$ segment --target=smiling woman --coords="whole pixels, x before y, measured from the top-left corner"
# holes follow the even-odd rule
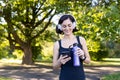
[[[60,66],[61,70],[60,73],[59,80],[85,80],[85,76],[83,66],[83,62],[88,63],[90,63],[90,58],[87,48],[85,39],[81,36],[76,36],[72,33],[79,31],[76,28],[76,22],[73,16],[71,15],[66,14],[62,16],[59,21],[57,26],[56,27],[56,32],[59,34],[63,34],[63,38],[55,42],[53,50],[53,68],[56,69],[54,68],[59,68]],[[78,57],[77,59],[80,64],[81,65],[74,66],[76,65],[73,65],[75,61],[73,60],[76,60],[74,56],[75,55],[79,56]],[[77,47],[74,53],[73,47],[75,43],[77,43]]]
[[[63,32],[63,30],[61,30],[67,28],[65,27],[69,27],[73,28],[73,32],[79,31],[76,29],[76,22],[73,16],[69,15],[69,19],[68,16],[62,16],[58,23],[57,28],[56,26],[56,31],[58,34],[62,34]],[[63,20],[66,19],[66,21]]]

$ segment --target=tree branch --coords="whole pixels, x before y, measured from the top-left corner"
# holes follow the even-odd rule
[[[35,5],[32,7],[32,19],[31,22],[29,23],[34,24],[35,22],[36,17],[39,15],[38,12],[40,11],[46,0],[43,1],[43,3],[40,4],[40,6],[39,6],[38,2],[35,2]],[[33,24],[32,27],[35,28]],[[40,7],[37,7],[37,5]],[[42,13],[42,10],[40,14]],[[38,0],[39,1],[39,0]],[[36,7],[37,7],[37,8]],[[38,14],[38,15],[37,14]]]
[[[10,47],[12,51],[16,49],[22,50],[23,49],[19,46],[16,46],[16,41],[12,39],[11,35],[10,34],[12,33],[8,33],[8,37],[7,38],[9,41]]]
[[[52,19],[55,14],[51,15],[51,16],[49,20],[46,24],[44,28],[40,31],[39,31],[37,35],[34,36],[30,39],[33,39],[37,37],[46,30],[50,23]]]
[[[49,15],[50,15],[53,10],[52,8],[40,21],[36,22],[35,27],[36,27],[42,23],[48,16]]]
[[[12,19],[11,14],[11,5],[9,4],[7,5],[5,6],[7,7],[5,7],[3,12],[4,16],[5,21],[6,20],[8,27],[8,32],[12,34],[15,41],[16,42],[20,44],[21,45],[24,43],[19,37],[16,32],[14,28],[13,29],[13,25],[11,19]]]

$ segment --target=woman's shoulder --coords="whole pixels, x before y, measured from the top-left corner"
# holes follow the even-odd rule
[[[82,36],[78,36],[80,40],[81,41],[85,41],[85,38]]]
[[[54,42],[54,45],[58,45],[59,41],[55,41],[57,42]]]
[[[86,41],[84,37],[82,36],[78,36],[81,43],[82,44],[86,43]]]
[[[59,41],[61,40],[56,40],[58,41],[54,42],[54,46],[55,48],[59,48]]]

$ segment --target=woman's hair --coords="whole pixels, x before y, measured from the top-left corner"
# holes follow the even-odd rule
[[[56,33],[61,34],[64,32],[59,28],[63,22],[65,20],[70,19],[71,22],[74,23],[74,26],[76,26],[75,23],[76,23],[76,22],[73,16],[71,15],[66,14],[62,16],[61,17],[58,22],[58,25],[56,27]],[[73,32],[79,31],[75,28],[77,27],[74,27]]]

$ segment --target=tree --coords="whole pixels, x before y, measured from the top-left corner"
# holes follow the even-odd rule
[[[94,13],[98,12],[99,14],[100,12],[100,8],[102,7],[94,9],[96,10],[95,12],[93,8],[93,13],[90,12],[91,8],[91,1],[85,0],[58,0],[60,1],[56,0],[3,0],[1,5],[0,8],[4,10],[2,10],[0,11],[0,15],[2,19],[3,17],[6,23],[4,25],[0,23],[4,29],[2,30],[6,33],[1,36],[3,36],[9,40],[10,47],[12,51],[16,49],[19,49],[23,51],[24,53],[22,64],[33,64],[33,62],[32,58],[34,54],[32,53],[34,52],[32,48],[37,43],[36,40],[38,38],[45,32],[48,27],[50,27],[51,21],[55,15],[59,14],[60,13],[76,13],[77,15],[77,21],[80,20],[78,25],[87,26],[83,28],[83,31],[89,33],[90,33],[90,31],[94,30],[99,33],[101,34],[105,34],[106,33],[101,33],[101,29],[105,32],[104,27],[105,26],[97,28],[98,25],[101,26],[101,23],[94,22],[91,21],[98,20],[99,21],[106,18],[102,18],[102,19],[98,17],[94,16]],[[93,35],[89,37],[92,39],[97,40],[101,39],[101,36],[93,34],[90,35]],[[80,11],[83,11],[83,18],[80,18],[81,14]],[[92,27],[93,28],[88,27],[90,24]],[[86,33],[82,33],[84,35],[86,35]],[[87,23],[89,24],[85,24],[85,21]],[[98,37],[96,39],[96,36],[100,36]],[[112,19],[108,19],[108,21],[110,20]],[[112,26],[111,29],[113,29]],[[1,15],[2,13],[2,17]],[[82,23],[81,21],[82,19]],[[92,24],[90,23],[92,22]],[[102,24],[104,24],[103,22]],[[118,29],[117,27],[116,29]],[[87,35],[86,37],[88,37]],[[5,5],[2,5],[3,4]],[[89,28],[86,28],[87,27]]]
[[[32,58],[34,54],[32,53],[34,52],[32,48],[38,42],[35,42],[38,37],[43,34],[46,29],[50,26],[52,18],[57,14],[61,12],[65,12],[70,11],[70,6],[72,5],[72,1],[68,1],[60,0],[61,1],[53,0],[19,0],[3,0],[1,6],[0,6],[2,10],[2,17],[0,17],[5,19],[6,25],[4,26],[3,27],[7,34],[4,34],[4,37],[9,40],[10,47],[12,51],[16,49],[19,49],[23,51],[24,52],[23,61],[22,59],[22,64],[33,64],[33,62]],[[2,5],[3,4],[5,5]]]
[[[120,2],[117,2],[117,5],[115,1],[110,1],[109,3],[105,3],[104,0],[101,1],[104,1],[100,3],[95,6],[88,7],[88,6],[83,7],[79,7],[79,12],[77,9],[75,13],[74,11],[73,13],[76,17],[78,25],[78,28],[81,30],[76,34],[81,35],[83,35],[87,39],[89,51],[90,51],[90,54],[94,53],[91,57],[96,56],[94,57],[95,59],[97,55],[97,57],[98,58],[102,57],[100,56],[102,55],[98,55],[99,54],[103,52],[106,54],[108,54],[106,50],[107,50],[106,47],[107,47],[106,44],[108,42],[112,42],[113,44],[113,42],[120,43],[120,19],[119,21],[120,17]],[[103,55],[105,56],[102,56],[103,57],[107,57],[107,55]],[[108,43],[110,44],[112,43]],[[98,59],[96,59],[98,60],[100,59]]]

